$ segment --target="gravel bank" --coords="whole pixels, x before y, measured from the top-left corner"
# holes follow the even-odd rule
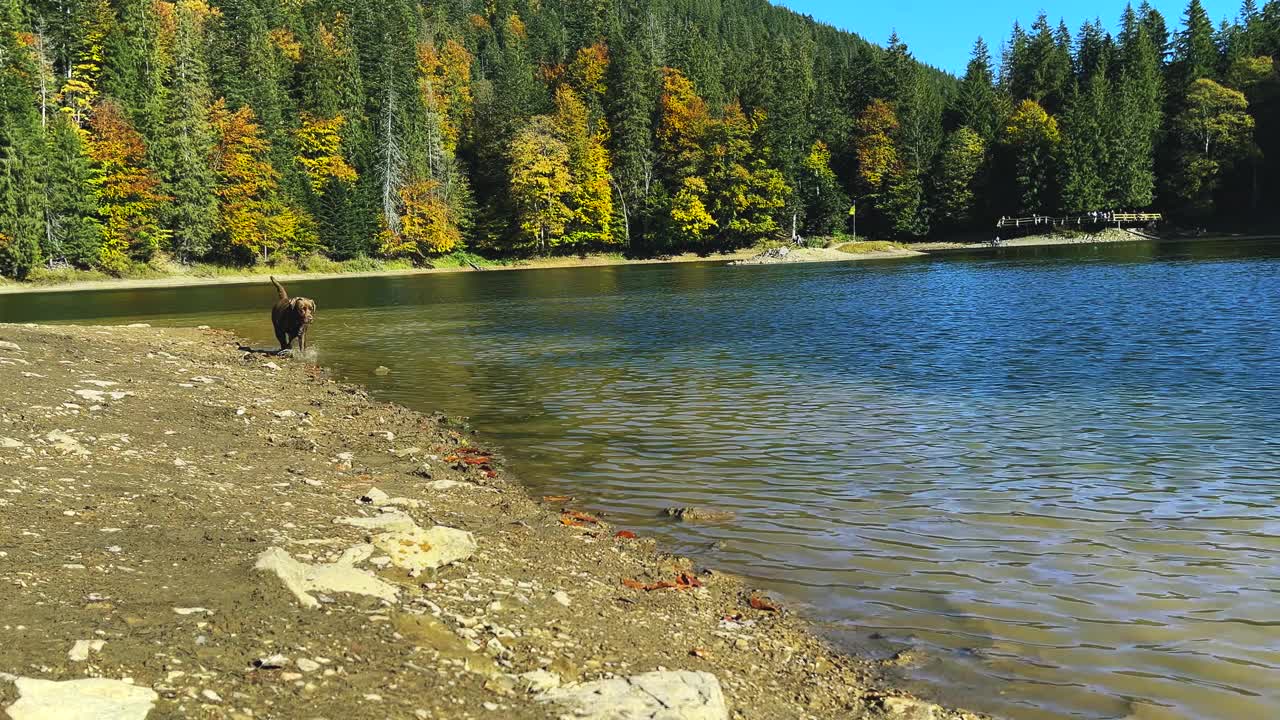
[[[972,718],[880,688],[878,666],[836,653],[783,607],[779,613],[737,579],[661,553],[653,544],[581,512],[570,498],[529,498],[493,449],[458,421],[372,401],[361,388],[337,384],[303,361],[238,353],[235,338],[217,331],[0,325],[0,706],[15,720],[27,718],[558,718]]]

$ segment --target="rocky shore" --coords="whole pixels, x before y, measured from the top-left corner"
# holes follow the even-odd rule
[[[503,718],[691,719],[892,718],[907,720],[974,718],[882,687],[878,665],[837,653],[779,603],[733,578],[661,552],[652,541],[586,513],[571,497],[530,498],[504,467],[500,454],[458,420],[372,401],[362,389],[331,381],[303,361],[237,352],[236,338],[218,331],[0,325],[0,715],[16,720],[102,718]]]

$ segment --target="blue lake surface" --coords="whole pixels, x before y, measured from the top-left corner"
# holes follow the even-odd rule
[[[316,281],[290,286],[321,305],[311,337],[318,361],[408,407],[466,415],[503,449],[534,494],[563,494],[702,562],[745,575],[808,613],[837,641],[877,658],[915,647],[912,660],[890,668],[921,693],[1013,718],[1280,718],[1280,241],[1065,246],[858,263],[735,267],[706,263]],[[228,327],[269,346],[271,287],[262,285],[0,296],[0,321],[143,322]],[[733,510],[732,523],[677,524],[658,516],[669,505]]]

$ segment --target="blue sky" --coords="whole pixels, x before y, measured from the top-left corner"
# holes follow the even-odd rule
[[[868,2],[853,0],[772,0],[778,4],[840,28],[856,32],[872,42],[883,45],[895,29],[919,60],[957,74],[962,73],[975,40],[980,35],[986,39],[997,61],[1001,42],[1008,37],[1015,19],[1028,27],[1043,7],[1055,27],[1060,16],[1065,20],[1074,33],[1084,21],[1098,17],[1114,33],[1126,0],[1059,0],[1055,4],[1017,2],[1013,0],[987,0],[980,2],[959,2],[955,0],[883,0]],[[1153,7],[1165,15],[1171,29],[1179,28],[1188,0],[1150,0]],[[1201,0],[1216,27],[1221,18],[1235,18],[1240,6],[1239,0]],[[1134,0],[1135,8],[1142,1]]]

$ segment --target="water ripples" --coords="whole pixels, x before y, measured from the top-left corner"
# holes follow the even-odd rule
[[[1274,429],[1280,419],[1280,249],[1274,246],[1133,246],[1034,250],[1004,256],[847,265],[728,268],[712,265],[656,266],[314,283],[306,292],[327,299],[312,340],[327,364],[369,383],[380,395],[418,407],[466,414],[506,449],[533,491],[568,495],[705,562],[738,572],[802,605],[839,641],[874,655],[918,645],[930,659],[903,679],[951,701],[1014,718],[1235,718],[1280,716],[1280,510],[1280,461]],[[675,526],[658,515],[673,504],[734,510],[734,523]],[[230,324],[267,339],[259,316],[231,306],[209,324]],[[371,378],[377,364],[394,368],[390,377]]]

